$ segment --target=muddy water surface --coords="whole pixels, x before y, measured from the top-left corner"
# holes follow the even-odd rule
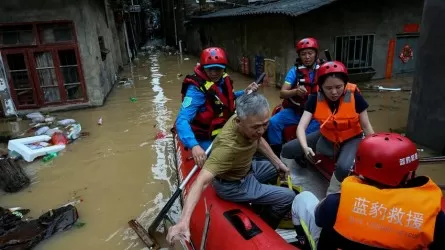
[[[90,136],[79,139],[49,164],[37,162],[27,167],[27,171],[33,175],[33,184],[22,192],[0,196],[1,205],[7,207],[21,206],[32,209],[31,215],[35,217],[50,209],[74,200],[82,200],[78,207],[81,222],[86,223],[82,228],[75,228],[53,237],[39,245],[36,249],[120,249],[143,249],[143,244],[126,224],[129,219],[136,218],[146,227],[151,221],[176,187],[172,137],[154,139],[159,132],[169,132],[180,105],[180,93],[181,81],[186,74],[191,72],[197,60],[192,57],[186,60],[160,53],[141,58],[134,68],[134,88],[114,88],[103,107],[91,109],[57,113],[57,117],[72,118],[81,123],[83,130],[90,132]],[[399,130],[406,126],[409,92],[380,93],[376,92],[363,92],[370,104],[370,117],[376,131],[387,131],[391,128]],[[445,169],[443,165],[429,165],[422,168],[422,172],[429,174],[445,185]],[[273,106],[279,103],[278,90],[271,86],[265,86],[259,91],[266,95]],[[233,72],[236,90],[244,88],[253,80]],[[178,206],[172,209],[172,218],[177,218],[179,214]],[[103,125],[97,125],[98,117],[103,117]],[[132,77],[129,69],[122,76]],[[136,97],[135,103],[130,101],[130,97]]]

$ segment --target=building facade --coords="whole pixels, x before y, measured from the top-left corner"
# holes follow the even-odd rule
[[[296,41],[305,37],[315,37],[319,42],[321,52],[327,48],[335,59],[344,62],[355,80],[361,80],[387,78],[401,74],[411,74],[414,70],[414,60],[416,56],[416,49],[423,6],[423,0],[396,0],[376,3],[370,0],[362,0],[359,4],[352,0],[282,0],[257,2],[241,7],[221,10],[208,14],[193,17],[191,22],[187,25],[187,50],[197,54],[205,47],[214,45],[224,47],[228,54],[230,67],[238,71],[247,64],[246,74],[258,74],[257,66],[265,63],[257,61],[266,59],[273,60],[275,65],[277,86],[281,83],[290,66],[294,64],[296,58],[295,45]]]
[[[57,0],[41,1],[18,0],[16,1],[1,1],[0,6],[0,50],[3,67],[6,77],[7,84],[10,94],[10,100],[14,102],[16,109],[24,111],[32,109],[61,108],[72,106],[101,106],[117,79],[118,70],[129,60],[125,41],[123,20],[115,20],[115,14],[108,0],[80,1]]]

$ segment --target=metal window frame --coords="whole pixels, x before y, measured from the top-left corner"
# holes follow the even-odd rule
[[[334,41],[334,53],[336,60],[342,61],[347,67],[347,62],[343,62],[342,59],[344,58],[337,58],[338,46],[337,41],[338,39],[342,39],[342,47],[343,45],[343,41],[347,39],[353,38],[360,37],[362,38],[360,47],[363,48],[363,37],[373,38],[372,39],[372,50],[370,51],[371,52],[366,54],[366,62],[367,62],[369,56],[371,56],[370,66],[369,64],[367,67],[352,67],[347,69],[363,69],[373,67],[374,63],[374,59],[373,55],[375,42],[375,33],[365,33],[367,34],[355,35],[349,35],[335,36]],[[367,51],[369,52],[369,41],[371,41],[371,40],[368,40],[367,47]],[[349,57],[349,47],[346,54],[347,57]],[[342,49],[341,47],[340,49],[340,53],[343,57]],[[360,51],[360,59],[362,55],[362,48]],[[355,59],[355,50],[353,58]]]

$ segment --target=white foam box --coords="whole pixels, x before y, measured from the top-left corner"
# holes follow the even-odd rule
[[[22,156],[25,161],[30,162],[34,161],[35,158],[48,154],[61,151],[65,148],[65,145],[41,146],[29,146],[29,144],[39,143],[43,144],[51,139],[51,137],[46,135],[41,135],[39,136],[35,136],[11,140],[8,143],[8,150],[14,151]]]

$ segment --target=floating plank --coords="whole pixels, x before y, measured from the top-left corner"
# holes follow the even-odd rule
[[[128,223],[130,226],[136,233],[139,237],[145,244],[145,245],[151,249],[156,247],[156,246],[155,242],[151,239],[148,233],[136,220],[133,219],[128,222]]]

